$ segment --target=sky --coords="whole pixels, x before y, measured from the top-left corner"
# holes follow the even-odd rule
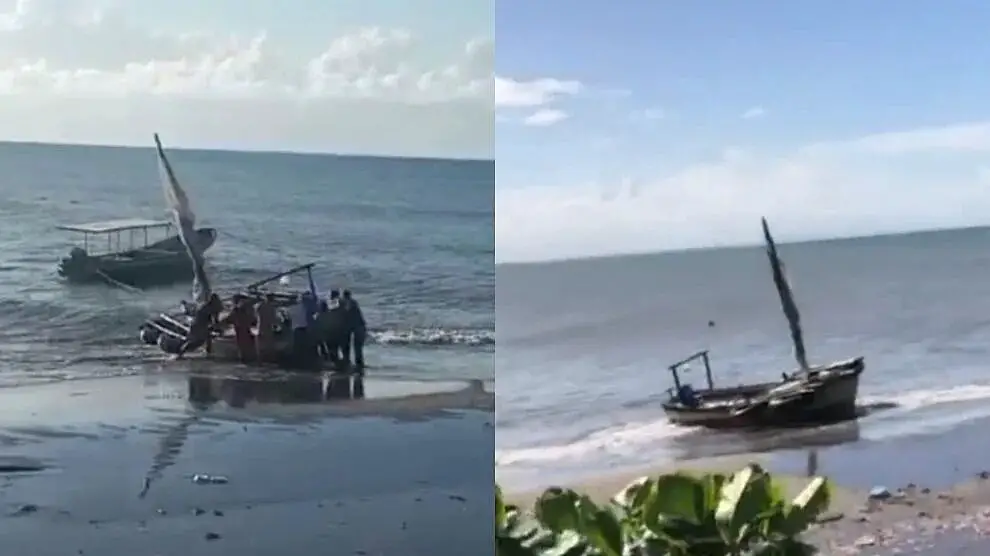
[[[491,159],[494,155],[494,69],[493,1],[405,0],[198,0],[0,0],[0,140],[127,145],[150,145],[152,132],[159,132],[167,146],[260,150],[276,150]]]
[[[990,2],[947,0],[938,4],[887,0],[717,1],[629,0],[621,5],[592,0],[499,0],[494,32],[501,45],[495,65],[497,177],[496,202],[496,261],[531,261],[760,242],[759,217],[767,216],[776,237],[784,241],[990,224],[990,45],[986,33]]]

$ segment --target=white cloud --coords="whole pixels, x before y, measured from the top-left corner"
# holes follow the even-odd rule
[[[495,104],[499,107],[536,107],[549,104],[563,97],[576,95],[584,88],[580,82],[571,80],[564,81],[551,78],[545,78],[523,81],[497,76],[494,83]]]
[[[323,51],[312,53],[308,59],[290,56],[262,32],[250,37],[208,33],[169,34],[132,26],[115,12],[83,9],[85,2],[70,3],[53,0],[19,0],[12,10],[0,16],[0,126],[5,139],[146,144],[152,131],[161,131],[171,144],[257,148],[350,151],[413,155],[491,156],[493,149],[495,87],[493,41],[482,37],[437,57],[412,30],[369,27],[331,38]]]
[[[566,120],[569,116],[566,112],[555,109],[541,109],[527,116],[523,121],[525,125],[537,127],[547,127]]]
[[[666,111],[661,108],[657,108],[650,108],[634,111],[632,115],[633,119],[641,121],[654,121],[661,120],[667,117]]]
[[[768,154],[735,148],[726,150],[718,159],[651,179],[621,179],[617,185],[585,184],[558,186],[503,187],[496,190],[496,255],[499,262],[535,260],[759,242],[758,217],[767,216],[780,240],[853,235],[990,223],[990,185],[986,178],[985,161],[972,153],[990,153],[990,121],[902,132],[876,134],[846,141],[816,143],[782,154]]]
[[[756,119],[764,117],[766,114],[766,110],[762,107],[756,106],[750,108],[743,113],[739,116],[743,119]]]

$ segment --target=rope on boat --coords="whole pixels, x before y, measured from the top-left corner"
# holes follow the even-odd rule
[[[140,293],[143,291],[141,289],[124,283],[116,280],[112,278],[105,273],[99,270],[96,270],[96,274],[109,284],[115,287],[122,289],[131,293]]]

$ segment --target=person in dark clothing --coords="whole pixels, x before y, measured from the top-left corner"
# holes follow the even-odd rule
[[[344,321],[343,308],[341,302],[339,289],[332,289],[329,296],[329,303],[328,303],[330,315],[328,319],[329,324],[326,330],[327,336],[336,356],[335,362],[338,369],[350,365],[350,347],[349,338],[346,333],[346,329]]]
[[[329,304],[325,301],[320,301],[314,329],[316,339],[319,352],[322,359],[335,363],[338,358],[337,350],[329,334],[332,316],[330,315]]]
[[[343,290],[343,304],[345,315],[345,325],[348,331],[349,343],[353,345],[354,355],[354,366],[359,372],[363,370],[365,365],[364,358],[363,349],[367,336],[366,323],[359,305],[353,298],[350,290]]]
[[[242,363],[252,362],[257,354],[257,349],[252,328],[255,323],[255,316],[253,308],[244,296],[238,294],[233,297],[234,306],[228,315],[224,320],[223,324],[228,324],[233,327],[239,356]]]
[[[222,302],[217,294],[212,294],[206,303],[195,309],[190,327],[185,340],[179,348],[176,354],[176,359],[182,359],[185,353],[198,348],[205,343],[208,354],[212,352],[212,327],[216,325],[218,317],[223,308]]]
[[[275,362],[277,353],[275,344],[276,338],[276,329],[278,318],[277,310],[273,294],[266,294],[256,308],[256,317],[258,328],[257,338],[258,360],[261,362]]]

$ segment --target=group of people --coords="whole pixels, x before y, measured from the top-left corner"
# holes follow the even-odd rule
[[[203,304],[192,311],[192,322],[186,340],[179,348],[177,357],[181,358],[187,352],[205,345],[208,354],[212,351],[213,331],[232,328],[239,357],[245,363],[264,362],[311,369],[320,369],[325,361],[337,369],[355,369],[361,372],[365,366],[363,349],[367,334],[366,323],[359,305],[349,290],[332,290],[327,300],[319,300],[313,293],[305,292],[297,296],[286,312],[280,312],[274,294],[266,294],[257,302],[242,294],[235,294],[232,299],[232,307],[228,314],[222,317],[223,303],[215,293]],[[353,365],[350,359],[352,349],[354,357]]]
[[[297,303],[290,307],[289,319],[292,329],[292,352],[296,360],[297,365],[305,367],[321,367],[323,362],[327,362],[336,368],[351,368],[351,351],[354,355],[353,368],[359,371],[364,369],[364,346],[367,335],[366,322],[359,305],[349,290],[340,291],[335,289],[331,291],[328,300],[318,300],[309,292],[303,293]]]

